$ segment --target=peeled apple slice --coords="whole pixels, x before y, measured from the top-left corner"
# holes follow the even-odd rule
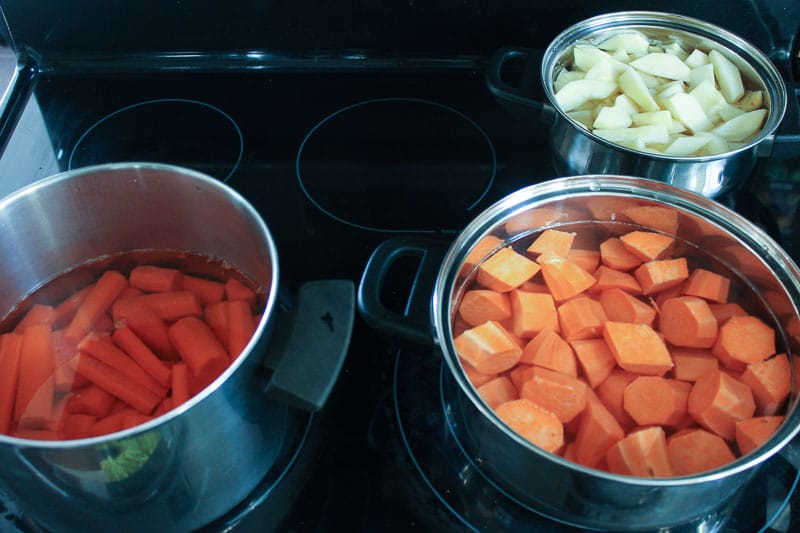
[[[660,108],[650,93],[641,76],[633,68],[629,68],[621,74],[618,80],[621,91],[637,104],[645,111],[658,111]]]
[[[627,52],[639,56],[647,53],[650,45],[648,39],[639,33],[618,33],[601,42],[597,48],[608,51],[614,51],[619,49],[623,49]]]
[[[612,129],[625,128],[629,127],[632,123],[631,115],[626,112],[620,107],[606,107],[601,108],[592,126],[595,129]]]
[[[716,50],[711,50],[708,55],[710,61],[713,66],[717,82],[724,97],[731,104],[737,102],[744,94],[744,88],[740,73],[737,67],[726,57]]]
[[[664,150],[664,154],[677,157],[686,157],[694,155],[705,145],[709,142],[710,136],[706,137],[700,136],[681,136],[683,137],[678,137]]]
[[[606,52],[590,45],[575,45],[573,49],[573,57],[574,65],[582,71],[587,72],[598,63],[602,61],[608,61],[615,71],[620,72],[629,67],[627,65],[614,59]]]
[[[664,100],[665,107],[670,111],[673,116],[679,120],[690,130],[695,133],[700,132],[707,131],[712,128],[712,123],[708,118],[699,102],[692,95],[684,93],[677,93]]]
[[[768,113],[765,109],[760,109],[748,112],[733,118],[714,129],[712,133],[724,139],[729,142],[742,142],[760,130]]]
[[[569,112],[579,107],[590,100],[597,99],[601,100],[610,96],[617,90],[617,84],[610,81],[586,79],[580,79],[565,84],[555,95],[555,100],[564,112]]]
[[[691,70],[678,56],[668,53],[650,53],[638,59],[634,60],[631,64],[634,68],[651,75],[673,80],[688,81],[690,76]]]
[[[657,124],[638,127],[614,129],[595,129],[594,133],[600,137],[611,142],[618,143],[636,141],[640,141],[646,144],[665,144],[669,142],[669,138],[667,128],[661,124]]]

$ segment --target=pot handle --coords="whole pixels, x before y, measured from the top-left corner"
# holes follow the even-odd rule
[[[509,104],[525,115],[529,115],[533,111],[534,117],[542,122],[549,124],[554,123],[555,115],[553,107],[527,95],[538,94],[541,82],[537,66],[541,64],[541,54],[533,49],[522,47],[507,46],[499,49],[490,57],[486,72],[486,83],[489,90],[501,103]],[[521,77],[518,87],[510,85],[504,80],[503,75],[510,63],[516,60],[524,61]]]
[[[800,85],[787,83],[787,104],[786,111],[777,132],[770,137],[764,148],[759,145],[756,154],[760,156],[778,159],[800,158]]]
[[[375,249],[368,261],[359,286],[358,295],[358,306],[360,315],[375,330],[387,337],[416,346],[430,347],[434,344],[432,332],[430,306],[435,283],[442,260],[449,246],[438,240],[412,237],[395,237],[384,242]],[[383,303],[381,295],[386,285],[390,269],[401,259],[407,257],[417,258],[419,262],[402,312],[388,309]]]
[[[320,280],[308,282],[301,286],[294,301],[287,312],[276,313],[274,330],[262,365],[268,372],[265,390],[269,396],[303,410],[318,411],[323,407],[337,380],[348,350],[355,316],[355,304],[354,283],[349,280]]]

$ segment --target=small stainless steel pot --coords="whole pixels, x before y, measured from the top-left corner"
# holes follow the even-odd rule
[[[504,81],[503,74],[510,62],[524,58],[538,58],[534,51],[521,47],[508,47],[498,50],[490,60],[486,75],[488,89],[503,103],[534,110],[540,121],[550,127],[550,140],[556,166],[561,175],[595,174],[621,174],[656,179],[710,197],[717,197],[740,186],[753,170],[759,156],[770,156],[774,143],[785,143],[795,151],[787,150],[787,156],[800,155],[800,139],[795,135],[775,136],[775,131],[781,123],[787,107],[787,89],[782,77],[771,61],[756,47],[739,37],[719,27],[697,19],[669,13],[631,11],[606,14],[587,19],[564,30],[548,46],[541,60],[540,79],[546,102],[539,102],[534,94],[528,94]],[[716,49],[733,61],[740,69],[748,85],[763,89],[769,113],[762,130],[757,136],[743,146],[722,154],[699,157],[672,157],[633,150],[605,140],[588,131],[560,109],[555,101],[553,83],[560,72],[571,64],[573,45],[578,41],[595,44],[615,33],[632,30],[640,32],[655,42],[668,42],[676,37],[689,49],[696,48],[706,51]]]
[[[8,310],[36,288],[91,259],[122,252],[157,249],[192,252],[223,260],[257,283],[266,296],[263,314],[253,338],[239,357],[214,382],[181,407],[140,426],[97,438],[54,442],[36,441],[0,435],[0,486],[27,517],[51,531],[159,531],[190,531],[204,526],[241,503],[261,481],[281,471],[288,447],[298,446],[312,411],[322,406],[341,368],[350,336],[355,310],[352,281],[312,282],[301,287],[290,313],[278,305],[279,261],[272,235],[256,210],[234,190],[209,176],[179,167],[144,163],[122,163],[76,169],[39,181],[0,200],[0,249],[4,274],[0,282],[0,309]],[[106,460],[125,458],[127,453],[136,468],[110,474]],[[319,319],[327,314],[333,323]]]
[[[797,384],[789,400],[785,422],[771,438],[758,449],[721,468],[696,475],[656,479],[617,475],[585,467],[539,449],[508,428],[482,400],[464,373],[454,346],[452,324],[463,292],[476,274],[463,266],[468,255],[487,235],[499,238],[499,243],[486,257],[503,246],[527,243],[546,228],[614,235],[634,229],[650,229],[626,219],[623,211],[632,206],[658,206],[677,212],[678,228],[674,235],[683,253],[715,270],[729,274],[740,300],[758,310],[776,330],[779,349],[788,351],[794,369],[798,365],[796,327],[800,299],[800,269],[770,237],[746,219],[708,198],[655,181],[632,177],[591,175],[556,179],[519,190],[494,204],[473,220],[444,252],[432,242],[405,238],[390,239],[376,249],[363,274],[358,296],[360,314],[376,329],[397,340],[424,343],[435,346],[446,364],[443,400],[445,415],[467,454],[500,487],[514,498],[553,519],[583,527],[616,530],[652,530],[682,525],[704,517],[732,501],[764,462],[785,447],[800,430]],[[380,288],[385,284],[388,268],[401,257],[420,256],[420,270],[405,312],[387,310],[380,302]]]

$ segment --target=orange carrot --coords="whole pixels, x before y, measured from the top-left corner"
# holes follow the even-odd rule
[[[172,390],[172,408],[177,407],[188,401],[191,396],[190,390],[189,369],[188,364],[180,362],[173,365],[171,374]]]
[[[493,235],[486,235],[479,240],[468,253],[460,270],[460,276],[467,276],[493,252],[500,247],[504,243],[501,239]]]
[[[663,232],[669,235],[676,235],[679,225],[678,214],[676,210],[664,207],[644,205],[624,209],[623,214],[636,224]]]
[[[600,254],[599,250],[592,250],[576,248],[572,247],[566,256],[566,259],[578,266],[586,272],[593,272],[597,269],[600,262]]]
[[[666,300],[682,296],[684,281],[675,285],[659,291],[649,297],[651,303],[657,311],[660,314],[661,308]]]
[[[604,461],[608,449],[614,444],[625,436],[624,431],[615,417],[607,408],[599,398],[592,393],[588,393],[586,405],[575,439],[575,460],[580,464],[593,468],[598,467],[598,463]]]
[[[630,271],[642,264],[642,260],[635,256],[627,249],[619,238],[612,237],[600,244],[600,259],[602,264],[615,270],[622,271]]]
[[[18,383],[14,409],[14,420],[19,421],[23,414],[32,410],[47,417],[52,409],[53,397],[47,397],[48,388],[47,383],[53,386],[52,379],[54,368],[54,360],[53,343],[50,326],[46,324],[38,324],[25,328],[22,335],[19,358]],[[41,392],[37,398],[37,405],[30,405],[41,388]],[[53,390],[49,389],[51,395]]]
[[[172,396],[167,396],[161,401],[153,412],[152,416],[155,418],[163,415],[173,409],[174,405]]]
[[[574,340],[570,342],[582,370],[582,375],[586,377],[590,387],[594,388],[601,384],[611,373],[616,366],[616,360],[604,340],[599,338],[595,339]]]
[[[241,354],[249,342],[256,328],[256,324],[253,317],[249,303],[243,300],[235,300],[226,302],[228,333],[228,342],[226,346],[231,361]]]
[[[652,325],[657,313],[652,307],[635,296],[619,288],[610,288],[601,292],[599,298],[599,302],[608,320],[619,322],[641,323],[642,324]]]
[[[674,249],[675,239],[669,236],[654,232],[646,231],[633,231],[619,237],[619,239],[628,251],[642,261],[645,262],[670,258]]]
[[[667,451],[666,437],[663,429],[659,426],[654,426],[632,432],[611,446],[606,455],[609,470],[613,473],[643,477],[666,477],[674,475]]]
[[[718,304],[710,303],[709,307],[717,320],[718,325],[722,325],[727,319],[733,316],[747,316],[748,314],[739,304],[735,303]]]
[[[0,367],[2,371],[0,375],[0,433],[9,434],[15,408],[14,404],[17,393],[21,349],[22,345],[22,334],[10,332],[0,336]]]
[[[151,351],[143,341],[126,325],[116,329],[112,334],[112,341],[137,363],[143,370],[159,384],[164,387],[169,387],[171,381],[170,372],[170,368]]]
[[[778,354],[770,359],[749,364],[741,376],[740,380],[751,388],[756,405],[756,413],[761,416],[768,415],[775,415],[784,405],[791,391],[791,366],[787,354]]]
[[[558,307],[557,312],[561,331],[565,340],[571,342],[575,340],[593,338],[601,336],[603,325],[608,319],[603,307],[598,301],[586,296],[580,296],[565,302]]]
[[[130,379],[160,397],[166,396],[167,388],[159,383],[152,377],[127,354],[114,345],[110,339],[100,336],[95,333],[90,333],[79,343],[78,347],[81,353],[87,353],[103,363],[126,375]]]
[[[162,397],[135,382],[124,373],[102,362],[90,355],[83,353],[77,357],[77,371],[99,387],[141,412],[150,413],[160,401]]]
[[[230,301],[239,300],[243,300],[249,303],[251,307],[255,308],[256,298],[256,292],[236,278],[231,277],[226,280],[225,287],[225,293],[226,299]]]
[[[113,308],[115,311],[115,320],[117,314],[125,314],[120,308],[126,305],[133,305],[142,304],[148,306],[162,321],[171,322],[183,317],[192,315],[197,316],[202,316],[202,308],[200,302],[195,293],[188,291],[165,291],[163,292],[151,293],[132,298],[120,299],[114,303]]]
[[[591,274],[581,269],[578,265],[551,252],[545,252],[536,259],[541,269],[544,280],[555,301],[562,301],[573,297],[587,290],[597,282]]]
[[[619,366],[625,370],[647,375],[662,375],[671,369],[673,365],[671,357],[660,336],[648,325],[607,321],[604,325],[603,336]]]
[[[168,292],[180,290],[181,285],[181,272],[173,268],[166,268],[153,265],[138,265],[131,270],[129,277],[129,281],[131,286],[146,292]]]
[[[519,363],[511,369],[504,373],[511,381],[512,383],[518,391],[521,387],[523,382],[527,379],[529,370],[532,365],[525,364],[523,363]]]
[[[699,428],[693,428],[679,431],[667,439],[667,453],[675,475],[684,476],[712,470],[725,465],[735,460],[735,457],[723,438],[715,434]]]
[[[110,307],[116,298],[128,284],[127,279],[121,274],[111,269],[103,273],[94,285],[76,311],[74,317],[66,328],[65,337],[76,344],[91,330],[95,323]]]
[[[741,455],[745,455],[759,447],[769,439],[783,422],[785,418],[784,416],[761,416],[742,420],[736,423],[735,432],[735,439]]]
[[[63,427],[63,434],[65,439],[79,439],[89,437],[91,428],[97,420],[94,416],[87,414],[68,414],[64,416]]]
[[[210,327],[202,320],[192,315],[178,320],[169,327],[169,337],[183,361],[187,363],[195,385],[201,389],[208,385],[226,369],[229,363],[229,358],[223,345],[218,341]]]
[[[530,442],[548,452],[555,453],[563,447],[564,443],[563,425],[556,415],[535,403],[525,399],[517,399],[498,405],[495,411],[498,417],[505,422],[508,426]]]
[[[467,330],[454,339],[454,346],[459,356],[466,361],[479,372],[483,374],[496,374],[512,368],[521,359],[522,349],[509,332],[497,322],[490,321]]]
[[[532,338],[540,332],[547,329],[559,331],[558,317],[554,301],[550,294],[529,292],[517,289],[509,292],[509,309],[511,321],[511,331],[519,338]]]
[[[775,331],[755,316],[732,316],[719,329],[718,337],[712,348],[712,353],[719,358],[729,358],[735,361],[746,364],[761,361],[775,353]]]
[[[510,319],[512,315],[511,306],[508,294],[486,289],[473,289],[464,293],[459,308],[459,315],[471,326],[476,326],[491,320],[502,322]]]
[[[120,315],[119,319],[115,318],[115,324],[117,328],[127,326],[151,349],[162,359],[173,360],[177,359],[178,355],[169,337],[167,325],[146,305],[139,304],[137,305],[125,305],[125,313]]]
[[[755,411],[755,405],[751,389],[745,384],[740,382],[724,372],[717,370],[712,370],[699,377],[693,386],[688,398],[688,410],[692,417],[702,426],[728,440],[735,440],[735,425],[737,421],[752,417]]]
[[[605,406],[613,415],[623,428],[627,430],[635,426],[635,423],[628,413],[624,410],[624,392],[626,387],[639,375],[617,368],[597,387],[597,394]]]
[[[52,328],[60,328],[67,325],[73,318],[77,310],[92,289],[94,284],[89,284],[74,293],[54,307],[55,315]]]
[[[509,292],[531,278],[539,272],[540,268],[537,264],[517,252],[509,246],[501,249],[481,264],[478,268],[477,282],[486,288],[500,292]]]
[[[228,330],[227,301],[221,301],[212,303],[204,307],[203,313],[203,317],[206,322],[211,328],[217,338],[224,346],[228,346]]]
[[[520,362],[526,364],[531,364],[546,368],[572,376],[577,378],[577,365],[574,353],[569,345],[554,331],[550,329],[546,329],[537,334],[523,349],[523,353]]]
[[[707,371],[719,368],[719,362],[717,358],[713,356],[709,350],[676,347],[670,349],[674,365],[672,375],[675,379],[690,382],[696,381],[698,377]]]
[[[126,429],[127,425],[126,421],[131,414],[135,414],[138,412],[132,407],[127,406],[122,409],[112,413],[103,418],[98,420],[90,427],[89,432],[90,436],[98,436],[112,433]]]
[[[687,413],[688,397],[691,386],[690,384],[657,376],[639,376],[626,387],[623,397],[623,407],[637,424],[641,426],[657,425],[674,427],[679,425],[686,419]]]
[[[518,399],[518,393],[516,388],[508,377],[500,376],[476,388],[476,390],[483,400],[490,408],[494,409],[501,404],[509,401]]]
[[[91,383],[79,389],[74,391],[68,398],[65,408],[66,412],[74,414],[86,414],[99,419],[108,415],[116,399],[116,397],[97,386]]]
[[[700,268],[695,268],[687,280],[683,288],[683,294],[692,296],[696,296],[714,303],[723,304],[727,303],[730,286],[730,279],[719,274]]]
[[[483,374],[478,371],[462,358],[460,358],[460,362],[465,375],[472,384],[476,388],[488,382],[497,377],[497,373],[491,374]]]
[[[548,251],[554,253],[562,258],[566,258],[572,246],[576,234],[553,229],[547,229],[542,232],[531,244],[526,250],[527,254],[538,255]]]
[[[709,348],[715,343],[718,331],[717,322],[706,301],[696,296],[683,296],[666,300],[661,307],[661,315],[659,321],[659,329],[669,343],[676,346],[695,348]]]
[[[654,260],[643,264],[634,271],[634,275],[642,289],[642,294],[649,295],[661,291],[679,284],[689,277],[687,258],[681,257],[674,259]]]
[[[641,294],[642,290],[638,282],[634,276],[627,272],[619,271],[601,264],[593,274],[597,281],[595,285],[591,287],[590,292],[600,292],[607,289],[616,288],[623,290],[633,295]]]
[[[55,308],[49,305],[39,304],[34,304],[22,318],[15,328],[15,331],[20,332],[30,325],[43,324],[51,325],[55,321],[56,315]]]
[[[202,304],[205,305],[223,300],[225,296],[225,283],[187,274],[181,274],[180,286],[179,290],[190,291],[194,293]]]
[[[549,290],[546,285],[543,281],[538,281],[538,277],[536,281],[528,280],[522,283],[518,288],[518,290],[526,292],[546,294],[550,295]]]
[[[527,375],[529,377],[523,382],[520,392],[520,397],[531,401],[555,414],[562,423],[569,422],[583,411],[586,404],[587,386],[584,382],[571,376],[542,367],[532,366]]]
[[[117,301],[123,299],[136,297],[141,296],[146,293],[140,289],[132,287],[129,285],[117,296]]]

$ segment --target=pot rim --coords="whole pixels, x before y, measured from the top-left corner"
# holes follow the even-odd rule
[[[95,437],[80,439],[53,441],[26,439],[0,434],[0,444],[8,444],[20,447],[50,450],[68,449],[85,446],[93,446],[137,436],[167,423],[193,408],[221,387],[224,382],[241,367],[252,354],[254,346],[265,333],[269,321],[277,304],[277,290],[279,279],[279,268],[277,247],[266,223],[253,205],[234,189],[222,181],[202,172],[176,165],[142,161],[99,164],[68,170],[40,179],[13,192],[0,200],[0,211],[10,204],[43,188],[87,174],[128,171],[135,172],[140,170],[165,172],[191,178],[204,187],[221,192],[253,221],[268,250],[271,266],[271,277],[263,313],[250,340],[240,355],[211,383],[183,404],[149,421],[124,430]]]
[[[733,155],[752,149],[774,133],[782,121],[786,111],[788,98],[786,84],[774,64],[763,52],[748,41],[721,27],[693,17],[658,11],[621,11],[595,16],[581,21],[565,29],[551,41],[542,58],[540,75],[546,98],[561,118],[566,120],[588,137],[606,146],[630,153],[658,160],[683,163],[696,163],[725,159]],[[632,149],[606,140],[589,131],[562,111],[555,100],[553,89],[553,74],[560,56],[578,41],[602,31],[626,29],[626,28],[651,29],[668,29],[712,41],[721,52],[738,57],[748,65],[761,80],[770,102],[768,116],[760,133],[740,147],[716,155],[678,157]]]
[[[754,254],[753,246],[760,249],[762,258],[771,273],[778,278],[784,291],[789,295],[796,315],[800,304],[800,269],[782,248],[761,229],[734,211],[706,197],[651,179],[620,175],[579,175],[562,177],[528,186],[505,197],[483,211],[462,231],[449,248],[443,260],[435,283],[430,305],[431,324],[434,342],[439,348],[453,377],[474,407],[507,437],[541,458],[552,461],[581,474],[641,487],[668,487],[712,481],[731,476],[754,467],[778,452],[800,432],[800,393],[794,383],[794,401],[787,407],[791,411],[773,436],[756,450],[722,467],[697,474],[659,478],[648,478],[620,475],[584,466],[543,450],[526,440],[507,426],[482,399],[463,371],[453,343],[451,312],[451,304],[458,281],[459,269],[472,245],[517,213],[559,199],[603,193],[658,201],[691,214],[700,216],[734,236]],[[792,365],[798,364],[787,342],[787,353],[792,354]]]

